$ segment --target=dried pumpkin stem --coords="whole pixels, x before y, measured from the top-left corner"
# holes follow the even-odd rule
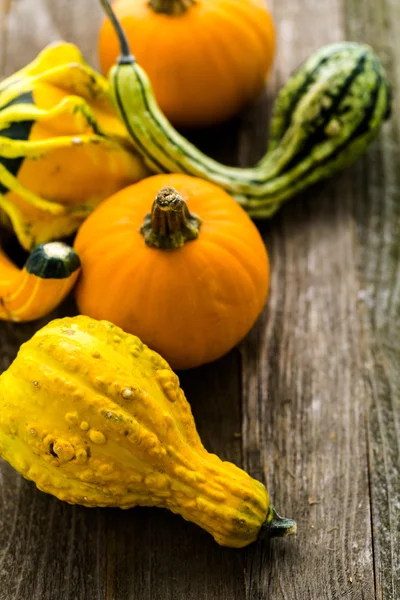
[[[149,0],[148,5],[154,12],[169,15],[174,15],[174,16],[183,14],[190,8],[196,4],[196,0]]]
[[[182,246],[187,242],[198,238],[201,223],[201,219],[196,215],[190,213],[186,203],[178,191],[170,187],[164,187],[157,195],[153,205],[152,210],[145,218],[140,231],[144,237],[145,243],[150,246],[162,249],[176,249]]]

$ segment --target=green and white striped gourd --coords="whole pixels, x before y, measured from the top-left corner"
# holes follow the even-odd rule
[[[148,77],[132,55],[124,33],[107,0],[100,0],[115,28],[121,45],[121,55],[109,75],[115,103],[136,149],[153,172],[184,173],[203,178],[219,185],[227,191],[254,217],[268,217],[275,213],[283,202],[318,181],[328,177],[354,162],[366,149],[378,132],[382,123],[390,115],[391,99],[391,88],[380,60],[370,46],[352,42],[342,42],[323,47],[304,62],[289,79],[279,94],[274,107],[268,151],[256,167],[244,169],[225,166],[205,155],[173,128],[158,107]]]

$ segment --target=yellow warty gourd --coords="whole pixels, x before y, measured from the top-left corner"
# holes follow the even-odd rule
[[[108,322],[81,316],[53,321],[35,334],[32,339],[23,345],[15,361],[0,378],[0,454],[23,476],[34,481],[38,488],[68,502],[91,506],[117,506],[128,509],[137,505],[165,507],[204,528],[223,546],[243,547],[261,537],[295,533],[295,522],[276,516],[265,487],[238,467],[207,452],[197,433],[190,407],[180,386],[178,378],[163,358],[142,344],[140,340]]]

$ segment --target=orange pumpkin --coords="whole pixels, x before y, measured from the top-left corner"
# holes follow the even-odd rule
[[[230,350],[246,335],[263,309],[269,286],[269,264],[266,250],[257,228],[242,208],[223,190],[211,183],[185,175],[155,175],[118,192],[100,205],[88,218],[79,230],[75,244],[82,263],[82,274],[76,289],[78,307],[82,313],[97,319],[105,319],[136,335],[144,342],[165,357],[174,369],[186,369],[215,360]]]
[[[151,81],[157,101],[167,118],[176,126],[203,126],[217,123],[232,117],[258,95],[262,88],[272,63],[275,49],[275,37],[273,20],[265,5],[264,0],[117,0],[113,7],[127,35],[128,40],[139,64],[145,69]],[[104,74],[111,68],[119,54],[118,42],[110,22],[106,19],[100,31],[98,48],[101,67]]]

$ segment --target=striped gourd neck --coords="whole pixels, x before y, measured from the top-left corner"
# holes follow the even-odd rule
[[[380,122],[387,110],[388,92],[379,62],[366,46],[348,44],[338,46],[335,51],[320,56],[318,61],[304,72],[300,72],[294,93],[290,89],[279,97],[272,126],[271,149],[254,168],[244,169],[224,166],[205,155],[173,129],[156,104],[147,76],[138,64],[132,62],[129,83],[137,89],[128,119],[119,91],[122,86],[126,87],[127,73],[116,66],[112,75],[116,103],[126,123],[133,142],[151,169],[157,172],[179,172],[201,177],[218,184],[230,193],[253,215],[267,216],[276,210],[282,201],[321,178],[333,173],[347,164],[363,151],[378,129],[370,127],[371,122]],[[336,56],[346,68],[332,73],[332,63]],[[365,104],[360,101],[360,90],[369,90],[369,102]],[[355,111],[347,110],[353,103]],[[323,101],[320,96],[325,85]],[[340,114],[340,122],[335,116]]]
[[[289,79],[279,94],[274,109],[268,153],[255,167],[244,169],[224,166],[205,155],[175,130],[158,107],[147,75],[130,54],[126,38],[107,0],[100,0],[114,24],[120,40],[121,57],[110,73],[111,88],[117,108],[135,147],[146,163],[155,172],[182,173],[203,178],[224,188],[254,217],[270,217],[284,201],[316,182],[333,174],[352,163],[365,149],[378,132],[381,125],[390,112],[390,86],[381,63],[371,48],[362,44],[345,42],[331,45],[321,49],[303,63]]]

